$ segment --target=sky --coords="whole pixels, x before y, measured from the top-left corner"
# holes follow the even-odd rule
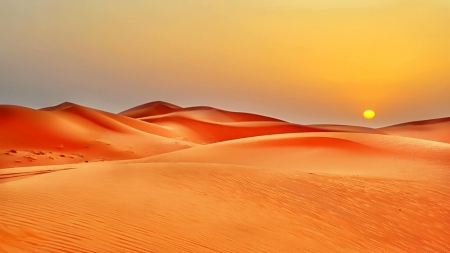
[[[160,100],[183,106],[206,105],[228,110],[249,112],[266,115],[301,124],[344,124],[377,127],[410,121],[450,116],[450,0],[249,0],[243,1],[181,0],[147,1],[129,0],[9,0],[0,0],[0,104],[12,104],[35,108],[47,107],[67,101],[115,113],[143,103]],[[369,120],[363,119],[362,114],[365,109],[375,110],[376,118]]]

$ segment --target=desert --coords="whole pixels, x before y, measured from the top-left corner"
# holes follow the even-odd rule
[[[389,127],[377,128],[337,125],[302,125],[250,113],[228,111],[207,106],[183,107],[157,100],[116,114],[71,103],[64,103],[53,107],[37,109],[8,105],[0,105],[0,252],[450,252],[450,231],[450,149],[448,119],[406,123]]]
[[[347,253],[450,253],[450,0],[215,0],[166,0],[162,1],[92,0],[63,1],[55,0],[0,0],[0,253]]]

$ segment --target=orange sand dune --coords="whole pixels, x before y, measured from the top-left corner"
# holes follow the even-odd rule
[[[54,107],[43,108],[39,111],[47,111],[51,112],[55,115],[65,117],[74,117],[78,120],[84,121],[77,124],[86,124],[86,127],[92,128],[93,127],[99,127],[118,132],[130,133],[131,132],[136,132],[136,130],[156,135],[167,137],[172,137],[175,135],[171,131],[162,127],[152,124],[146,124],[140,121],[98,110],[66,102]]]
[[[450,118],[442,118],[440,119],[426,120],[422,121],[410,122],[402,124],[381,128],[379,130],[386,133],[396,135],[429,140],[441,142],[450,143]]]
[[[350,175],[408,178],[415,178],[419,175],[428,178],[432,177],[438,180],[445,180],[449,178],[439,178],[443,175],[450,175],[450,145],[428,141],[396,136],[354,133],[304,133],[300,134],[285,134],[255,137],[212,144],[141,159],[135,162],[154,162],[213,163],[291,169],[307,172],[336,173]],[[439,173],[429,169],[423,170],[423,161],[432,161]]]
[[[173,116],[190,117],[199,120],[218,122],[246,122],[263,121],[280,122],[284,122],[284,121],[265,116],[247,113],[239,112],[234,112],[222,110],[211,107],[199,106],[195,107],[191,107],[179,109],[178,111],[165,114],[151,115],[139,118],[139,119],[148,118],[159,118],[167,116]]]
[[[258,121],[277,121],[281,122],[281,120],[265,116],[255,114],[240,112],[233,112],[205,106],[199,106],[183,108],[172,104],[160,101],[156,101],[134,107],[118,114],[121,115],[134,118],[142,118],[166,114],[170,114],[187,117],[193,117],[199,120],[223,122],[235,122]]]
[[[104,112],[68,103],[66,103],[54,108],[47,108],[43,110],[37,110],[16,106],[0,106],[0,140],[0,157],[0,168],[20,166],[72,163],[89,161],[127,159],[147,156],[181,149],[193,146],[193,144],[166,137],[177,137],[171,131],[162,127],[133,119]]]
[[[164,102],[158,101],[153,102],[134,107],[118,114],[133,118],[140,118],[176,113],[173,115],[195,117],[195,118],[209,121],[228,122],[259,121],[283,121],[281,120],[256,114],[241,112],[235,112],[227,111],[207,106],[194,106],[185,108]]]
[[[279,121],[252,121],[230,122],[212,121],[210,117],[206,119],[197,115],[195,111],[189,111],[188,113],[184,112],[171,113],[169,114],[140,118],[140,120],[161,126],[171,130],[178,135],[183,137],[188,141],[196,143],[211,143],[248,137],[287,133],[318,132],[324,132],[329,131],[316,128]]]
[[[156,115],[165,114],[177,111],[177,110],[182,108],[179,106],[165,102],[161,101],[156,101],[152,102],[137,106],[124,111],[118,114],[125,116],[133,118],[137,118]]]
[[[157,125],[169,130],[176,135],[185,140],[196,143],[205,144],[241,138],[265,135],[285,133],[310,132],[325,132],[330,130],[294,124],[269,117],[248,113],[227,111],[205,106],[201,106],[184,108],[160,101],[156,101],[132,108],[119,114]]]

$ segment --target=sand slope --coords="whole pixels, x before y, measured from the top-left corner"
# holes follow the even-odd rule
[[[37,110],[16,106],[0,105],[0,168],[18,166],[72,163],[89,161],[127,159],[153,155],[194,146],[195,144],[173,139],[176,135],[169,130],[159,126],[81,106],[66,103],[56,107]]]
[[[378,129],[381,131],[390,134],[415,138],[436,141],[441,142],[450,143],[450,118],[441,118],[443,119],[438,119],[410,122],[401,124],[387,127]]]
[[[407,179],[416,178],[433,178],[437,180],[448,180],[450,160],[450,145],[429,141],[395,136],[351,133],[301,133],[299,134],[285,134],[255,137],[212,144],[155,156],[148,158],[144,158],[137,162],[163,162],[214,163],[266,167],[307,172],[336,173],[350,175],[388,177]],[[423,169],[431,161],[435,165],[431,168]]]
[[[43,174],[0,184],[0,216],[1,232],[9,236],[0,238],[0,249],[13,252],[17,249],[32,250],[36,252],[448,252],[450,248],[448,244],[450,222],[448,215],[450,208],[448,201],[449,193],[448,184],[436,184],[432,181],[369,177],[322,174],[310,174],[299,171],[285,171],[272,168],[249,167],[233,165],[168,163],[145,163],[117,164],[107,162],[97,164],[77,165],[76,169]]]

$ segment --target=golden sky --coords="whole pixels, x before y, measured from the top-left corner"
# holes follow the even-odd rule
[[[272,116],[300,123],[334,123],[379,126],[413,120],[450,116],[450,0],[407,1],[388,0],[245,0],[214,1],[210,0],[118,1],[0,1],[0,64],[0,86],[4,91],[0,97],[0,103],[20,104],[33,107],[46,106],[66,100],[111,111],[115,111],[154,100],[161,100],[182,105],[210,105],[226,109],[248,111]],[[370,121],[362,119],[364,109],[373,109],[378,116]]]

